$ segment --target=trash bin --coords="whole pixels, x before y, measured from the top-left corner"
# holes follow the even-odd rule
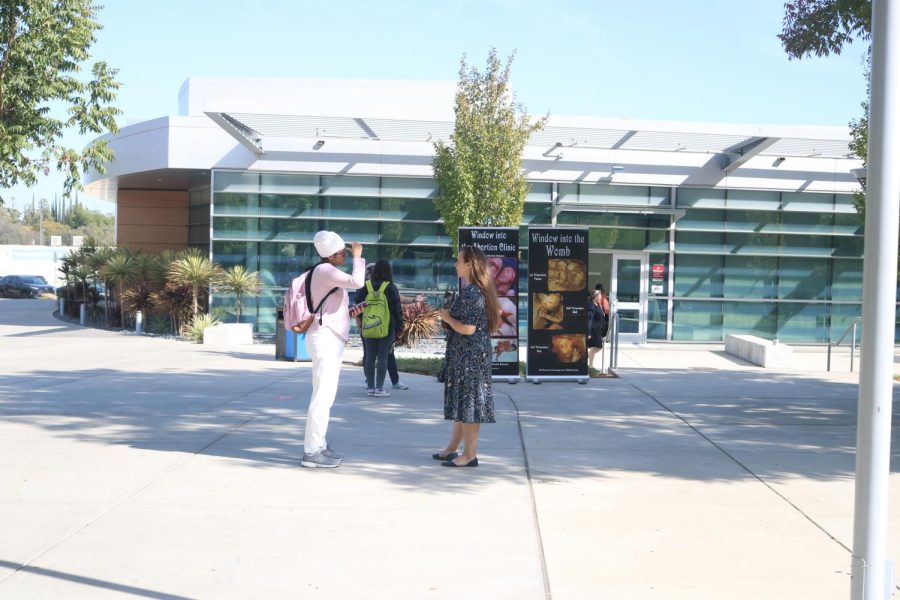
[[[305,334],[299,334],[284,330],[284,318],[282,309],[278,309],[276,316],[276,359],[295,361],[309,361],[311,360],[306,347],[305,338]]]

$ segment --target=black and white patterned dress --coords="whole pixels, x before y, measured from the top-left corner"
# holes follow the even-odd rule
[[[466,287],[449,308],[450,314],[464,324],[477,326],[473,335],[462,335],[453,330],[449,332],[446,353],[447,378],[445,384],[444,419],[466,423],[495,423],[491,375],[491,350],[485,301],[482,290],[475,284]]]

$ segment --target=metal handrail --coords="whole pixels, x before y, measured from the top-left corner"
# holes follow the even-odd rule
[[[610,363],[609,370],[611,371],[617,368],[618,360],[619,336],[619,316],[617,311],[610,314],[612,318],[608,334],[608,338],[610,342]]]
[[[829,343],[827,355],[827,371],[831,372],[831,350],[833,346],[839,346],[847,335],[852,331],[851,342],[850,367],[850,372],[854,372],[854,363],[857,327],[862,318],[863,317],[856,317],[853,321],[839,338],[837,342]]]

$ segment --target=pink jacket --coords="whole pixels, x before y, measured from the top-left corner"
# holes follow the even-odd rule
[[[348,274],[328,263],[322,264],[315,269],[312,280],[312,298],[314,307],[334,287],[341,288],[326,299],[322,309],[322,327],[327,327],[345,341],[349,340],[350,321],[347,289],[359,289],[365,285],[365,258],[353,258],[352,274]],[[317,317],[307,333],[312,333],[321,328]]]

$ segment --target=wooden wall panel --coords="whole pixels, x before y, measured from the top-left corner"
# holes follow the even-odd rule
[[[186,248],[188,244],[188,191],[119,190],[117,197],[117,245],[140,250],[145,253],[156,253],[166,249],[178,250]]]

